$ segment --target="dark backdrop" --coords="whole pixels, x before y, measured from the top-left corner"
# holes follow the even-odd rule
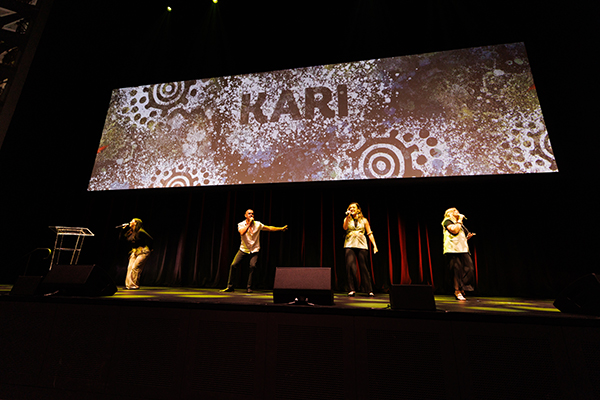
[[[595,123],[597,83],[594,56],[599,44],[595,26],[598,7],[516,2],[424,1],[415,6],[399,1],[221,1],[171,2],[174,11],[167,17],[166,2],[108,0],[94,4],[56,0],[0,154],[0,281],[11,284],[29,266],[27,273],[43,272],[50,263],[37,248],[54,247],[52,225],[89,227],[96,236],[85,239],[80,263],[98,264],[122,284],[127,253],[119,244],[114,226],[139,216],[157,244],[143,275],[142,284],[224,287],[229,265],[240,243],[236,228],[247,208],[254,208],[258,220],[269,225],[290,225],[286,233],[263,233],[258,287],[271,288],[276,266],[330,266],[337,290],[345,290],[341,225],[347,205],[357,200],[370,221],[381,253],[372,256],[372,271],[377,291],[385,291],[390,283],[433,283],[439,292],[449,291],[441,250],[441,222],[445,208],[454,206],[467,215],[469,228],[477,233],[472,245],[477,264],[478,292],[483,295],[515,295],[550,298],[576,277],[599,270],[595,255],[598,238],[594,211],[598,203],[596,168],[598,137]],[[92,193],[86,191],[112,89],[154,83],[247,73],[513,42],[525,41],[545,119],[559,168],[559,173],[489,177],[442,178],[145,190]]]

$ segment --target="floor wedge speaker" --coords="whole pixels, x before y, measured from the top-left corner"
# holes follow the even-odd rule
[[[333,305],[333,291],[331,287],[331,268],[311,267],[278,267],[276,270],[273,293],[273,303],[304,303],[324,305]]]
[[[48,293],[56,292],[60,295],[73,296],[110,296],[117,292],[117,288],[114,282],[107,274],[104,270],[94,265],[55,265],[47,274],[42,283],[43,290]]]
[[[10,292],[10,295],[23,296],[30,296],[42,294],[41,287],[41,283],[43,279],[43,276],[19,276],[17,279]]]
[[[392,285],[389,292],[391,308],[395,310],[408,310],[431,311],[435,311],[436,309],[435,300],[433,292],[433,287],[429,285]]]
[[[600,316],[600,277],[596,274],[591,273],[583,276],[577,279],[571,283],[560,292],[553,304],[558,309],[562,312],[576,314],[580,314]]]

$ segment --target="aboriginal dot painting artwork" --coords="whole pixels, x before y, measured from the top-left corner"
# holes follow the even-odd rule
[[[114,90],[111,99],[88,190],[108,190],[299,182],[537,173],[558,172],[542,113],[524,43],[499,45],[252,74],[156,84]]]

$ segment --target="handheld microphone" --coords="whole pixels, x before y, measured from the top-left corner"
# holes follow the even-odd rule
[[[349,215],[351,213],[348,209],[345,213],[347,215]]]
[[[125,223],[120,225],[119,225],[114,228],[123,228],[129,225],[129,223]]]

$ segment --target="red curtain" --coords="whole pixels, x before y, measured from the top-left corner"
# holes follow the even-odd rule
[[[334,290],[346,291],[346,275],[342,249],[344,233],[342,226],[345,211],[354,198],[331,191],[295,191],[291,194],[285,190],[261,189],[254,190],[246,188],[239,190],[190,191],[176,195],[141,193],[123,195],[128,200],[115,203],[109,215],[116,215],[115,221],[96,221],[96,231],[114,238],[110,251],[102,250],[103,262],[119,284],[125,274],[126,256],[116,241],[113,224],[135,217],[142,218],[146,229],[155,239],[155,249],[144,269],[141,283],[148,285],[211,287],[225,287],[231,262],[239,246],[237,223],[243,220],[245,211],[250,208],[254,210],[257,220],[272,226],[288,225],[288,232],[262,232],[257,285],[265,289],[272,288],[276,267],[284,266],[331,267]],[[361,206],[372,227],[379,251],[374,255],[370,244],[370,270],[375,291],[386,292],[391,284],[440,284],[446,280],[441,247],[442,233],[440,211],[428,220],[420,219],[418,213],[407,214],[381,198],[375,197],[374,201],[364,200]]]

